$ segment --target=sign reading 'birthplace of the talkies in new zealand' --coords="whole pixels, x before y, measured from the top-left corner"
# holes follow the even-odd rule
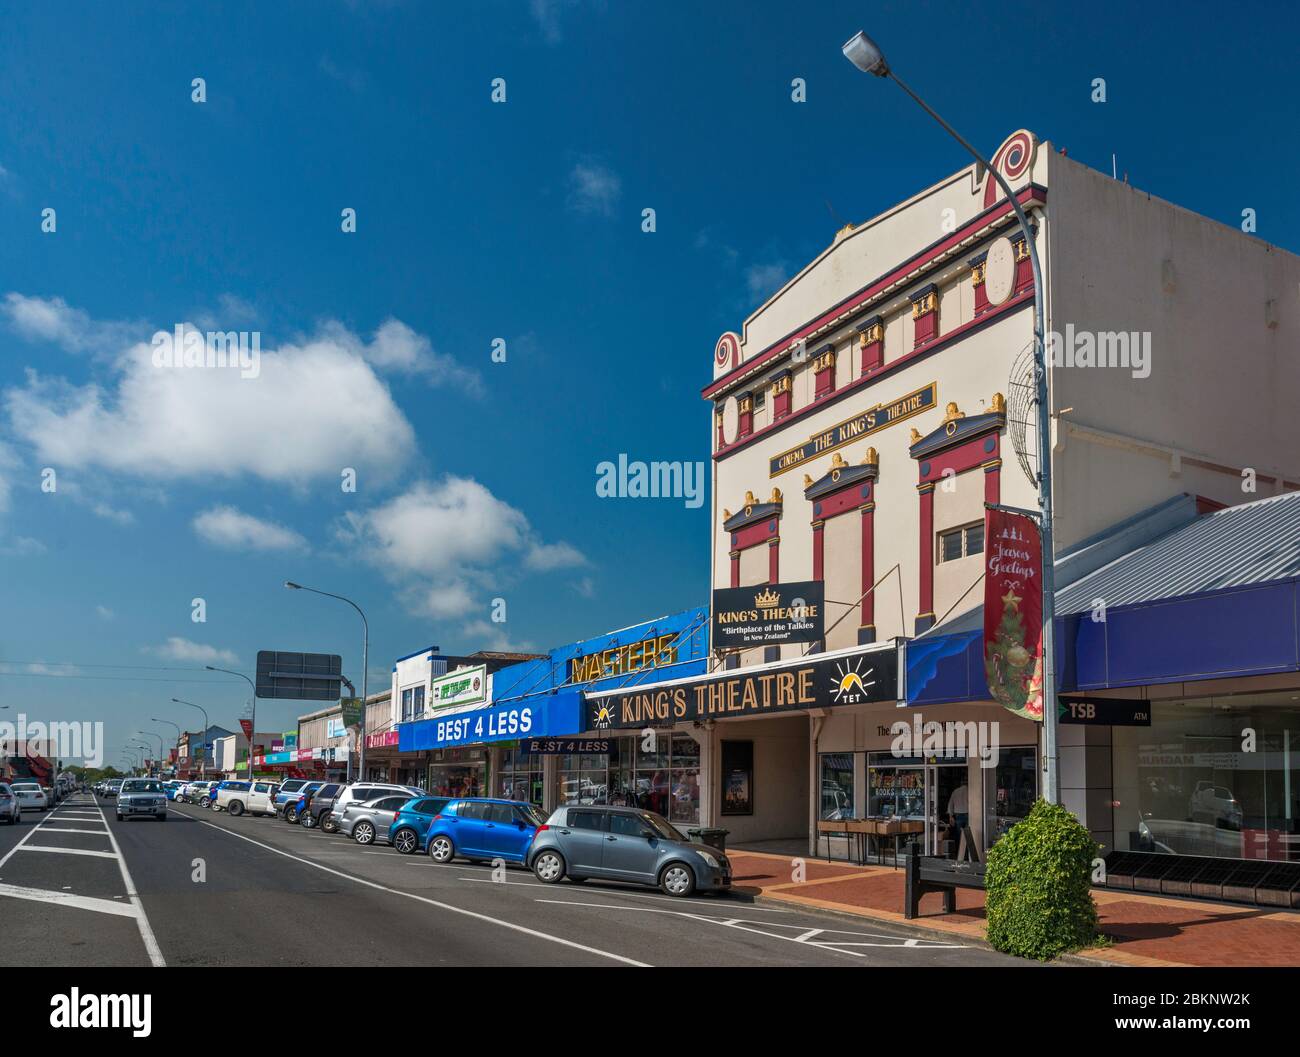
[[[789,642],[816,642],[822,637],[824,620],[824,582],[819,580],[714,590],[713,596],[712,648],[716,650],[773,645]]]

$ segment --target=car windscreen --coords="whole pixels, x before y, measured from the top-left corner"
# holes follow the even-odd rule
[[[662,838],[672,840],[686,842],[687,838],[665,819],[658,815],[648,812],[642,812],[637,814],[642,822]]]
[[[163,791],[161,783],[155,780],[134,780],[123,783],[122,792],[127,793],[147,792],[150,793],[159,793]]]

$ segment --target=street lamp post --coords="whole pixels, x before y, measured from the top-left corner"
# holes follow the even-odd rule
[[[203,716],[204,727],[201,737],[201,748],[203,752],[203,756],[201,759],[201,780],[206,774],[206,763],[207,755],[206,751],[207,743],[207,736],[210,729],[210,725],[206,711],[203,707],[194,703],[173,697],[171,702],[184,704],[190,707],[194,707],[200,711]]]
[[[842,46],[843,55],[860,71],[891,79],[990,173],[1007,197],[1022,230],[1030,256],[1034,288],[1034,356],[1037,404],[1039,517],[1043,559],[1042,580],[1043,711],[1044,797],[1050,803],[1059,803],[1059,780],[1054,628],[1054,564],[1050,421],[1044,341],[1044,291],[1041,267],[1034,237],[1027,218],[1008,182],[999,171],[892,71],[878,46],[860,30]]]
[[[160,719],[155,717],[151,717],[151,722],[163,722],[176,728],[177,733],[175,747],[178,760],[179,758],[179,744],[181,732],[180,726],[171,721]]]
[[[350,605],[358,612],[363,622],[364,637],[363,642],[363,688],[361,704],[361,715],[359,747],[358,780],[365,781],[365,760],[366,718],[368,691],[368,621],[360,606],[346,597],[306,586],[290,581],[285,581],[285,588],[296,590],[304,590],[342,601]]]
[[[159,753],[158,768],[161,777],[161,763],[164,752],[163,744],[164,744],[162,736],[154,732],[148,732],[141,730],[136,733],[150,737],[157,738],[159,743]]]
[[[248,779],[252,781],[254,774],[253,768],[254,742],[256,731],[256,685],[246,674],[209,665],[205,665],[206,670],[228,674],[244,679],[249,684],[251,693],[250,700],[250,728],[248,740]]]

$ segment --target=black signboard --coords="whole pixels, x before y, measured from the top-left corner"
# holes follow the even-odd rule
[[[565,755],[572,754],[595,755],[609,755],[611,746],[611,738],[584,738],[580,737],[550,738],[524,738],[522,744],[525,753],[535,755]]]
[[[1059,701],[1059,724],[1067,725],[1151,726],[1151,701],[1137,699],[1096,698],[1070,699],[1062,697]]]
[[[256,667],[256,697],[267,699],[322,701],[338,701],[342,695],[341,656],[264,650],[258,652]]]
[[[819,580],[714,590],[713,595],[712,618],[712,646],[714,650],[776,645],[789,642],[816,642],[822,638],[824,623],[824,582]]]
[[[587,730],[665,726],[681,722],[760,716],[809,709],[898,700],[898,649],[892,645],[828,658],[810,657],[805,662],[753,669],[741,669],[687,682],[636,687],[611,694],[585,697],[585,725]]]

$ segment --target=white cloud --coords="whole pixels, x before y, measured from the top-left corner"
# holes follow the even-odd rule
[[[436,351],[427,337],[418,333],[400,320],[389,318],[378,328],[368,346],[358,348],[359,353],[379,370],[424,376],[431,385],[454,387],[476,395],[482,394],[482,381],[478,373],[464,367],[452,357]]]
[[[254,477],[298,487],[315,478],[337,478],[345,467],[370,470],[377,477],[389,476],[414,450],[414,433],[384,383],[362,354],[363,344],[342,328],[331,324],[319,337],[261,352],[259,376],[245,379],[235,368],[154,367],[151,346],[142,342],[120,351],[113,361],[117,374],[111,385],[75,385],[29,371],[25,387],[8,390],[3,397],[15,436],[29,443],[46,463],[60,467],[105,469],[157,480]],[[44,330],[84,346],[89,339],[76,339],[51,322]]]
[[[297,532],[284,526],[246,514],[231,506],[218,505],[200,513],[193,519],[192,526],[199,538],[218,547],[235,550],[269,551],[306,549],[307,541]]]
[[[116,615],[114,611],[110,608],[101,604],[96,606],[96,612],[100,619],[107,621],[112,621]]]
[[[577,0],[530,0],[530,11],[546,43],[554,45],[559,43],[562,39],[560,16],[563,10],[576,6]]]
[[[570,190],[569,203],[578,213],[611,216],[621,195],[621,178],[609,168],[593,162],[578,162],[569,174]]]
[[[764,302],[784,284],[788,277],[788,268],[784,260],[770,263],[750,266],[745,270],[745,277],[749,299],[754,304]]]
[[[537,652],[535,646],[529,640],[517,640],[511,639],[501,625],[482,620],[476,620],[468,623],[461,629],[463,634],[474,643],[474,648],[492,651],[518,653]]]
[[[205,664],[216,662],[235,665],[239,662],[237,655],[232,651],[194,642],[179,636],[171,636],[163,644],[142,648],[144,652],[172,660]]]
[[[566,543],[542,543],[522,512],[494,496],[487,488],[472,479],[448,476],[436,482],[420,481],[406,492],[365,513],[345,515],[340,531],[341,538],[360,549],[362,556],[384,572],[395,583],[402,585],[405,603],[415,612],[441,619],[462,616],[487,603],[476,594],[474,585],[501,578],[501,569],[525,568],[531,571],[546,571],[584,563],[580,554]]]
[[[79,353],[89,352],[112,353],[143,329],[140,325],[114,321],[95,321],[84,311],[71,307],[60,297],[49,298],[29,297],[16,292],[6,294],[0,310],[13,328],[26,339],[51,342],[70,352]]]
[[[30,557],[46,553],[47,547],[43,542],[31,537],[17,536],[8,542],[0,542],[0,555],[18,557]]]

